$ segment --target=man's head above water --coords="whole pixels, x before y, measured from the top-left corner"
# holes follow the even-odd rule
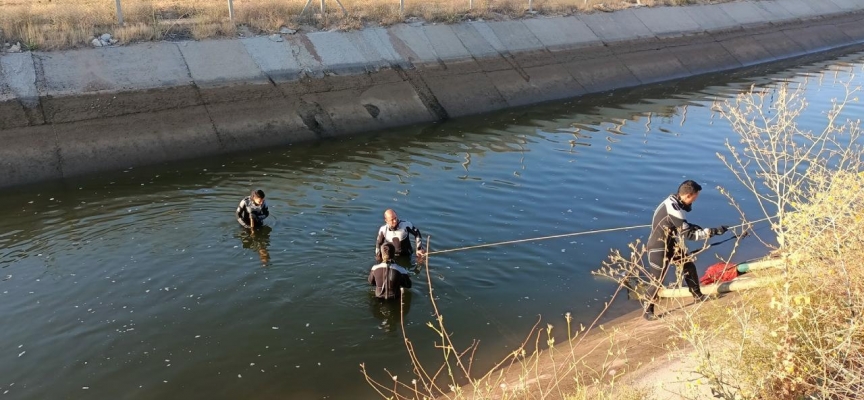
[[[264,202],[265,194],[262,190],[258,189],[251,192],[250,198],[255,205],[259,205],[259,206]]]
[[[679,185],[677,194],[682,203],[688,206],[693,204],[698,197],[700,192],[702,188],[698,183],[692,180],[686,180]]]
[[[386,225],[392,229],[395,229],[398,225],[398,217],[396,213],[393,209],[387,209],[384,213],[384,218]]]
[[[394,256],[395,250],[395,248],[393,244],[389,243],[384,243],[380,248],[380,253],[383,261],[386,262],[392,260]]]

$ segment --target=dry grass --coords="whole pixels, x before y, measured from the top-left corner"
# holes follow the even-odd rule
[[[864,225],[864,136],[859,119],[844,119],[844,109],[855,107],[863,87],[851,84],[853,71],[849,71],[849,81],[834,82],[845,86],[845,94],[831,101],[822,114],[827,121],[821,130],[802,127],[798,121],[810,105],[804,97],[804,84],[783,84],[774,89],[754,91],[740,95],[720,106],[720,112],[742,139],[736,143],[727,143],[726,164],[755,197],[765,213],[777,215],[773,228],[783,253],[789,255],[784,281],[743,307],[732,309],[724,322],[726,339],[735,338],[718,353],[717,348],[704,347],[703,374],[724,397],[764,398],[797,400],[803,398],[836,399],[858,399],[864,388],[864,319],[864,270],[860,261],[864,255],[864,242],[859,238]],[[687,335],[691,343],[712,343],[714,333],[702,332]]]
[[[20,42],[29,50],[53,50],[87,46],[93,38],[103,33],[110,33],[122,43],[166,39],[170,40],[236,36],[238,31],[259,34],[276,32],[282,27],[297,28],[302,25],[309,29],[355,29],[373,25],[390,25],[414,17],[435,22],[457,22],[463,20],[480,18],[496,20],[521,17],[527,14],[529,0],[474,0],[473,8],[469,8],[469,0],[406,0],[404,14],[400,12],[398,0],[341,0],[350,15],[345,16],[334,0],[327,0],[327,12],[322,16],[318,7],[321,1],[315,0],[303,16],[298,15],[305,4],[305,0],[234,0],[235,22],[230,22],[226,0],[121,0],[125,25],[121,27],[117,23],[114,0],[0,0],[0,42]],[[604,9],[618,9],[630,6],[637,0],[532,0],[532,8],[541,14],[562,15]],[[644,5],[677,5],[695,2],[729,1],[725,0],[638,0]]]

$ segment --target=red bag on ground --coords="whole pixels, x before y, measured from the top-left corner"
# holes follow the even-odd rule
[[[739,274],[737,268],[737,264],[723,262],[719,262],[708,267],[700,281],[700,285],[708,285],[717,282],[726,282],[735,279]]]

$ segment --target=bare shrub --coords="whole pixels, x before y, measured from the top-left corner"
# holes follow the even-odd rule
[[[737,141],[727,141],[727,155],[717,154],[758,203],[763,215],[772,220],[771,228],[781,244],[776,253],[785,259],[785,266],[779,273],[783,278],[764,290],[741,293],[723,308],[706,305],[683,307],[674,303],[675,317],[662,319],[673,335],[685,340],[698,357],[697,370],[712,388],[715,397],[726,399],[857,399],[864,390],[864,356],[862,352],[864,299],[864,243],[858,233],[864,231],[864,171],[860,120],[842,119],[846,105],[857,101],[861,88],[847,83],[840,83],[845,90],[841,98],[832,100],[821,129],[809,130],[801,127],[799,120],[809,105],[804,97],[806,83],[794,84],[786,82],[767,88],[754,88],[714,107],[731,125],[738,137]],[[644,246],[638,241],[630,244],[629,256],[615,250],[598,274],[621,280],[647,275],[643,264]],[[643,279],[633,287],[661,287],[663,282]],[[740,212],[746,229],[750,225],[731,193],[720,188]]]
[[[427,286],[435,320],[426,326],[435,332],[437,339],[434,346],[440,351],[440,360],[436,363],[427,360],[423,362],[418,358],[414,344],[407,336],[403,317],[400,325],[404,342],[413,369],[411,378],[400,377],[386,370],[392,380],[383,382],[374,379],[367,370],[365,364],[360,365],[361,371],[369,384],[383,399],[540,399],[552,397],[573,400],[591,399],[600,400],[625,399],[639,400],[650,398],[650,390],[622,383],[621,378],[626,370],[627,347],[621,343],[629,343],[628,334],[617,330],[606,331],[596,323],[608,308],[609,302],[590,326],[575,328],[570,313],[565,314],[567,336],[564,343],[558,344],[553,335],[553,327],[550,323],[543,329],[538,321],[521,344],[507,356],[488,371],[472,372],[474,356],[480,344],[476,341],[464,348],[456,348],[435,300],[427,256],[426,263]],[[589,332],[599,327],[599,331],[586,342]],[[623,288],[619,287],[613,296],[613,300]]]
[[[803,84],[784,83],[775,87],[751,90],[722,105],[720,112],[730,123],[740,138],[740,149],[730,142],[726,144],[732,160],[720,157],[756,199],[765,216],[776,216],[772,227],[781,245],[779,252],[787,258],[783,281],[765,291],[742,295],[739,302],[718,315],[689,315],[672,328],[689,341],[702,355],[701,371],[722,398],[796,399],[809,398],[832,399],[856,399],[864,389],[864,357],[862,353],[864,297],[864,269],[860,262],[864,254],[864,245],[857,233],[864,229],[864,175],[862,163],[860,120],[841,120],[845,107],[856,99],[861,88],[844,83],[845,95],[832,101],[823,129],[814,131],[801,128],[798,120],[807,108]],[[696,325],[711,326],[712,330],[693,330]]]
[[[821,182],[836,171],[858,171],[861,165],[860,130],[860,121],[837,121],[849,101],[856,101],[860,88],[847,85],[845,98],[833,100],[831,109],[827,111],[825,128],[815,132],[799,127],[798,119],[808,106],[803,94],[805,84],[793,86],[785,83],[771,89],[752,88],[749,92],[740,95],[733,101],[727,101],[720,109],[721,115],[728,120],[740,138],[739,147],[727,140],[727,147],[731,160],[719,153],[721,159],[755,198],[766,217],[777,217],[773,228],[782,247],[789,227],[785,222],[786,215],[811,201],[813,185]]]

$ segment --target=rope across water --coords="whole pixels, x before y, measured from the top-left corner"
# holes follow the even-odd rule
[[[480,248],[490,247],[527,242],[544,240],[567,237],[579,236],[600,233],[628,230],[643,228],[650,228],[651,225],[639,225],[624,227],[602,229],[578,232],[540,237],[507,241],[483,244],[428,252],[427,255],[432,255],[448,253],[475,249]],[[768,220],[775,217],[773,216],[754,221],[750,221],[734,226],[730,226],[730,228],[736,228],[744,226],[748,226],[756,223]]]

